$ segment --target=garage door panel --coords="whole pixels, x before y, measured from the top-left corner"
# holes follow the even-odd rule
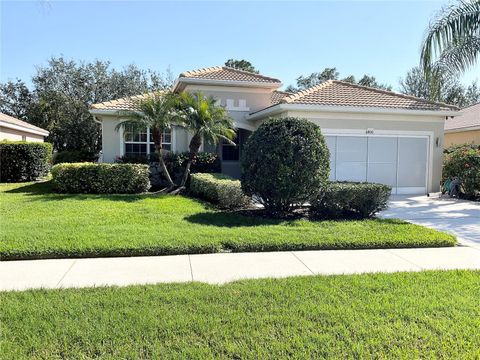
[[[356,163],[352,162],[344,162],[339,164],[338,162],[336,172],[337,176],[336,180],[341,181],[362,181],[360,182],[366,181],[366,162],[360,162]]]
[[[397,185],[399,188],[406,187],[415,187],[420,188],[426,186],[426,175],[427,153],[427,138],[399,138],[398,149],[398,176]]]
[[[366,162],[367,158],[367,137],[347,136],[338,136],[337,139],[337,158],[336,156],[337,163],[350,162]]]
[[[368,162],[367,181],[372,182],[386,184],[392,186],[396,186],[397,168],[397,146],[398,138],[394,137],[368,137]]]

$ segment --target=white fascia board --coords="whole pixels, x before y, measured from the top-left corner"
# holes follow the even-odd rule
[[[471,131],[480,130],[480,125],[475,125],[477,126],[471,126],[460,128],[453,129],[449,129],[444,131],[446,133],[456,133],[460,132]]]
[[[278,104],[273,106],[252,114],[247,117],[248,120],[254,120],[268,116],[274,115],[286,111],[309,111],[324,112],[347,113],[363,113],[386,114],[418,115],[431,116],[448,116],[450,117],[457,116],[461,113],[457,111],[433,110],[413,110],[393,108],[358,107],[346,106],[333,106],[319,105],[297,104]]]
[[[13,124],[6,122],[4,122],[0,120],[0,126],[3,127],[15,130],[17,130],[37,135],[46,136],[50,135],[49,134],[48,130],[33,129],[19,125]]]
[[[272,89],[276,89],[282,86],[282,83],[269,83],[255,82],[239,81],[221,80],[217,80],[194,78],[178,78],[175,83],[173,87],[173,91],[175,91],[182,85],[195,84],[212,85],[216,85],[238,87],[250,87]]]

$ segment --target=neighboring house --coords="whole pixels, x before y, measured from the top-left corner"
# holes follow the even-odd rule
[[[339,81],[328,81],[322,84],[294,94],[278,91],[283,84],[277,79],[226,67],[213,67],[182,73],[173,86],[173,92],[201,90],[205,95],[212,95],[226,108],[234,119],[237,130],[237,146],[222,144],[216,148],[208,144],[204,146],[204,151],[218,151],[222,162],[222,172],[236,177],[240,175],[240,158],[244,144],[250,133],[269,117],[292,116],[306,118],[320,126],[330,149],[331,180],[366,181],[384,183],[393,186],[393,193],[422,194],[439,190],[441,177],[444,128],[445,118],[458,115],[456,107],[382,90],[370,88]],[[114,131],[120,120],[118,111],[132,108],[132,97],[93,105],[90,112],[102,123],[102,136],[103,162],[113,162],[116,158],[125,154],[146,154],[152,151],[153,147],[148,129],[142,134],[125,138],[122,131]],[[188,151],[189,134],[181,127],[175,126],[165,137],[164,148],[176,152]]]
[[[460,110],[461,114],[454,118],[448,119],[445,123],[445,138],[444,143],[446,148],[453,145],[468,143],[472,143],[480,146],[480,103],[478,103]]]
[[[43,129],[8,115],[0,112],[0,141],[4,140],[15,141],[43,142],[45,137],[49,135],[49,132]]]

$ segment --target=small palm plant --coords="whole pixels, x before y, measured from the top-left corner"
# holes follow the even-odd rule
[[[178,100],[178,95],[172,93],[156,92],[147,95],[135,101],[134,110],[121,111],[117,114],[127,119],[115,126],[117,131],[121,128],[128,128],[136,132],[144,131],[146,128],[150,128],[156,153],[158,157],[161,170],[167,181],[170,187],[174,187],[175,185],[165,164],[162,152],[163,135],[165,130],[171,128],[172,124],[182,120],[177,115],[175,111]]]
[[[192,138],[189,144],[189,156],[181,183],[182,188],[185,184],[189,175],[192,162],[195,157],[198,153],[204,141],[217,145],[222,140],[234,145],[235,132],[233,119],[228,114],[224,107],[217,104],[215,99],[211,96],[205,97],[202,92],[198,92],[192,93],[184,92],[180,94],[179,104],[179,108],[183,118],[183,123],[186,129],[192,134]]]
[[[426,75],[432,75],[439,68],[455,73],[462,72],[475,64],[480,54],[480,0],[461,0],[456,4],[445,9],[432,21],[428,30],[422,47],[421,56],[421,62]]]

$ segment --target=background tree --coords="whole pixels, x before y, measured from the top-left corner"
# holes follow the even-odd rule
[[[437,101],[462,107],[470,106],[480,101],[480,89],[475,81],[468,86],[461,84],[457,77],[453,76],[447,72],[442,72],[439,68],[427,78],[421,67],[413,67],[404,78],[400,80],[400,91],[405,94],[414,96],[432,101]]]
[[[225,66],[240,70],[256,73],[258,74],[259,72],[253,65],[252,63],[246,60],[242,60],[230,59],[225,62]]]
[[[130,65],[121,70],[112,69],[109,62],[98,60],[86,63],[61,58],[50,58],[46,66],[37,67],[36,73],[33,77],[30,91],[23,81],[11,82],[0,85],[0,110],[33,124],[47,129],[51,134],[46,140],[52,142],[56,151],[69,150],[83,150],[91,152],[98,152],[101,144],[101,133],[100,128],[88,111],[91,104],[166,88],[170,86],[173,78],[168,70],[166,74],[142,70],[134,65]]]
[[[462,72],[475,64],[480,53],[480,0],[472,0],[468,1],[462,0],[456,4],[443,8],[431,22],[422,46],[421,55],[421,62],[424,73],[428,76],[436,69],[440,68],[444,71]]]
[[[163,139],[163,134],[166,130],[171,128],[174,122],[178,122],[179,118],[175,112],[178,101],[178,95],[172,93],[154,92],[144,98],[137,100],[135,106],[138,109],[134,111],[120,111],[119,115],[127,118],[116,126],[117,132],[121,127],[126,131],[143,132],[149,127],[152,135],[156,153],[158,157],[161,170],[171,188],[175,185],[164,162],[162,147]]]
[[[333,68],[326,68],[321,72],[316,72],[311,74],[307,76],[299,76],[296,80],[296,86],[290,85],[287,87],[285,91],[290,92],[294,92],[301,91],[306,89],[320,84],[328,80],[340,80],[340,74],[335,67]],[[354,76],[350,75],[342,79],[343,81],[355,84],[383,89],[387,90],[391,90],[391,86],[384,84],[378,83],[374,77],[366,74],[357,82]]]
[[[180,186],[185,186],[187,180],[190,172],[190,168],[193,160],[200,150],[203,140],[216,145],[219,141],[224,140],[234,145],[233,139],[235,136],[234,123],[225,108],[217,104],[215,99],[211,96],[205,97],[202,92],[198,92],[192,93],[185,92],[180,95],[180,112],[181,110],[184,125],[188,131],[192,134],[192,138],[189,144],[189,156]]]
[[[15,81],[10,81],[4,84],[0,84],[0,112],[4,113],[19,119],[26,121],[31,113],[34,100],[34,96],[24,82],[19,79]]]

